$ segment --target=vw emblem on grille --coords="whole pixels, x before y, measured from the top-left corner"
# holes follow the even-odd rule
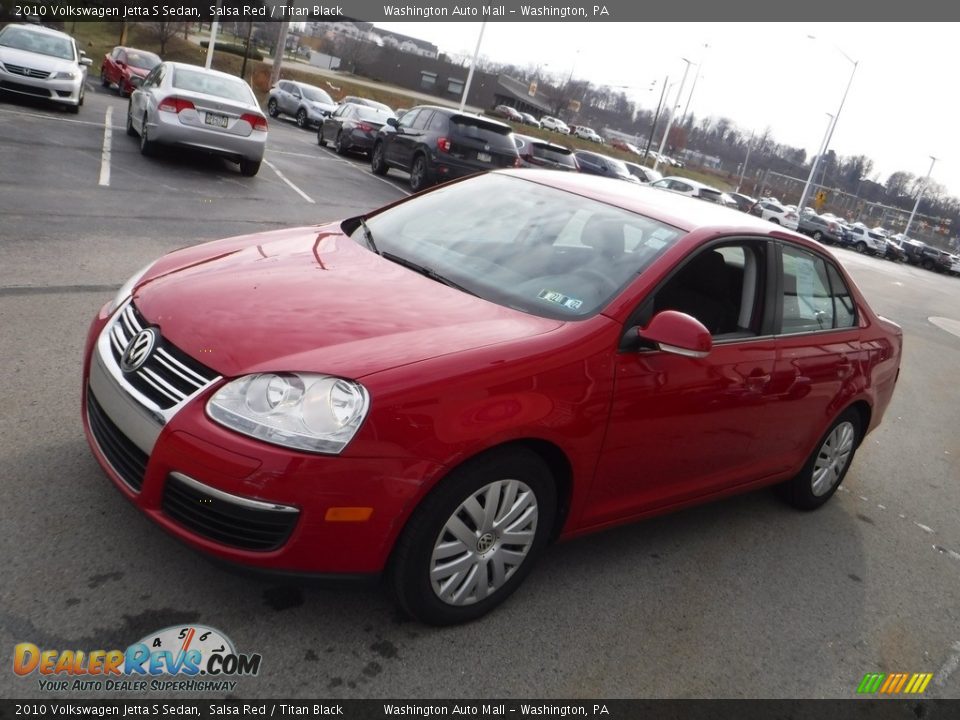
[[[134,372],[143,366],[153,350],[156,342],[157,334],[155,328],[145,328],[135,335],[125,348],[120,360],[120,367],[126,373]]]

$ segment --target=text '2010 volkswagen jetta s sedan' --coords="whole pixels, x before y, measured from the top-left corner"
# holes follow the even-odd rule
[[[82,414],[92,451],[120,491],[167,532],[220,559],[268,570],[332,576],[386,574],[404,610],[423,621],[440,624],[466,621],[489,611],[516,589],[548,542],[771,484],[797,508],[815,509],[834,494],[865,435],[879,425],[897,382],[902,346],[900,327],[876,315],[830,251],[804,237],[729,209],[608,179],[536,170],[495,172],[442,186],[363,216],[336,223],[221,240],[169,253],[130,279],[92,322],[86,347]]]

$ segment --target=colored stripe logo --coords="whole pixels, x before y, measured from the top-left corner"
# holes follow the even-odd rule
[[[933,673],[893,673],[889,674],[881,673],[866,673],[857,689],[857,694],[919,694],[924,692],[933,677]]]

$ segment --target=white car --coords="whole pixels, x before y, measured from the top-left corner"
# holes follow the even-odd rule
[[[84,85],[87,75],[87,68],[93,61],[79,50],[74,39],[65,33],[35,25],[12,24],[0,29],[0,89],[6,92],[44,99],[63,105],[71,112],[77,113],[84,100]]]
[[[560,119],[550,116],[544,115],[540,119],[541,128],[558,132],[565,134],[570,134],[570,127]]]
[[[668,176],[650,183],[650,187],[669,191],[721,205],[736,205],[732,198],[722,191],[716,188],[700,182],[686,178],[673,176]]]
[[[861,223],[854,223],[850,229],[850,245],[859,253],[868,253],[878,255],[884,255],[886,252],[886,239],[884,234],[874,229],[870,229]]]
[[[576,126],[573,132],[574,136],[602,144],[604,141],[592,128],[585,126]]]
[[[762,201],[757,204],[755,214],[758,214],[761,218],[782,226],[788,229],[797,231],[799,223],[799,218],[795,210],[791,210],[775,202],[769,201]]]

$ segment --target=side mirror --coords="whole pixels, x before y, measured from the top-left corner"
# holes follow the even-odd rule
[[[654,343],[661,351],[693,358],[705,358],[712,348],[712,338],[706,327],[692,316],[673,310],[664,310],[653,317],[647,327],[638,329],[638,337]]]
[[[399,120],[395,117],[389,117],[387,120],[387,124],[395,129],[399,127]]]
[[[93,62],[91,58],[87,57],[81,57],[80,61],[80,65],[91,67]]]

